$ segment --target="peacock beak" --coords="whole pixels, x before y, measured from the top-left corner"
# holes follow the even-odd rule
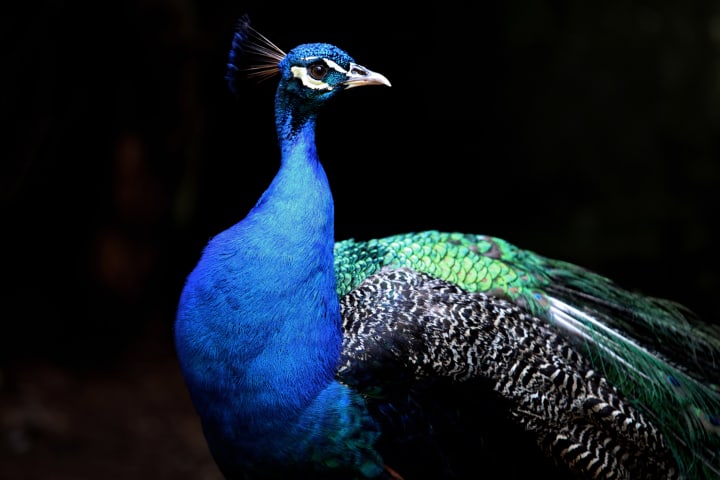
[[[358,86],[373,85],[382,85],[391,86],[391,84],[385,76],[379,73],[370,70],[360,65],[351,63],[347,75],[347,79],[341,83],[346,89]]]

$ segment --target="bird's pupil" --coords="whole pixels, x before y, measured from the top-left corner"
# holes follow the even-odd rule
[[[325,76],[327,74],[328,68],[326,64],[322,62],[318,62],[310,65],[309,72],[312,77],[317,80],[322,80]]]

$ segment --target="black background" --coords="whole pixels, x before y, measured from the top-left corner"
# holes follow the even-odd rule
[[[491,234],[540,253],[586,265],[628,287],[684,303],[712,323],[718,320],[717,196],[720,179],[720,7],[714,2],[589,2],[533,1],[430,4],[430,8],[392,8],[381,3],[276,2],[111,1],[92,4],[60,1],[18,2],[3,9],[0,108],[3,114],[2,251],[0,362],[0,478],[57,478],[216,478],[173,360],[171,331],[175,306],[183,282],[208,238],[243,217],[278,169],[278,156],[273,119],[274,82],[248,83],[238,99],[230,95],[223,77],[235,19],[248,12],[254,26],[285,51],[300,43],[322,41],[341,46],[361,64],[386,75],[394,86],[354,89],[336,99],[318,119],[318,149],[331,182],[336,203],[336,237],[361,239],[429,228]]]

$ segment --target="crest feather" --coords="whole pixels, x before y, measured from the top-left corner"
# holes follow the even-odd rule
[[[285,57],[286,53],[252,27],[247,14],[241,17],[237,23],[228,59],[226,78],[229,87],[233,94],[238,95],[238,82],[244,78],[258,78],[262,80],[272,77],[279,72],[278,64]]]

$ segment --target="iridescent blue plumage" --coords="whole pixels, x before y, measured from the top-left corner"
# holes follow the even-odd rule
[[[331,45],[311,44],[292,49],[278,65],[281,77],[276,99],[276,114],[282,161],[277,176],[245,219],[211,240],[193,272],[189,276],[180,301],[175,330],[178,355],[195,404],[202,414],[205,433],[214,455],[229,478],[242,478],[242,473],[265,472],[272,467],[277,473],[299,471],[318,476],[325,470],[354,471],[373,478],[382,472],[381,460],[371,447],[378,432],[359,395],[335,380],[342,339],[340,308],[336,292],[334,265],[333,204],[327,178],[316,156],[315,125],[318,107],[354,82],[383,83],[385,78],[367,71],[353,71],[351,57]],[[236,39],[233,56],[245,39]]]
[[[239,22],[228,61],[228,80],[234,93],[244,76],[280,74],[274,109],[281,161],[277,175],[245,218],[208,242],[180,297],[174,336],[182,371],[214,457],[227,479],[304,478],[372,479],[475,478],[500,468],[504,478],[544,472],[576,478],[710,478],[718,468],[720,394],[717,383],[720,336],[716,330],[690,321],[691,316],[679,306],[624,290],[608,280],[574,265],[542,257],[492,237],[427,231],[362,242],[351,240],[335,243],[333,202],[329,183],[316,152],[315,131],[318,112],[337,93],[359,85],[390,85],[385,77],[356,64],[347,53],[329,43],[302,44],[286,54],[252,29],[245,17]],[[683,345],[696,348],[692,358],[683,359]],[[261,65],[246,63],[254,55],[263,57]]]

